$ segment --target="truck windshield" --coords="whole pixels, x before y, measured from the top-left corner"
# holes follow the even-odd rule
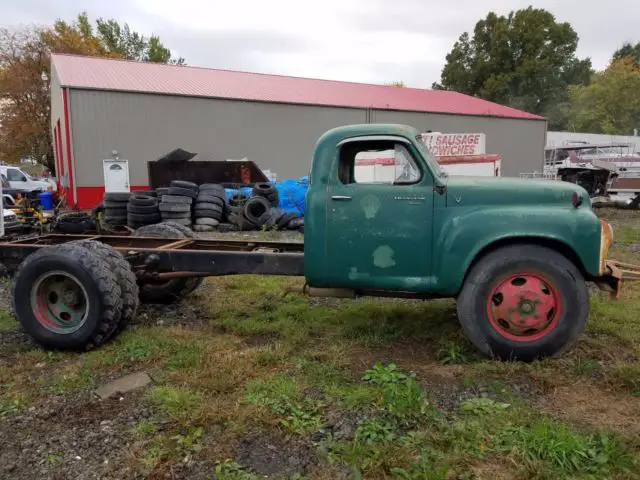
[[[431,153],[426,147],[422,141],[421,137],[419,134],[416,138],[417,147],[425,160],[434,171],[438,177],[446,177],[447,173],[444,171]]]

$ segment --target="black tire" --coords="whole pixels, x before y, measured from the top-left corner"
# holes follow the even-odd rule
[[[191,217],[191,213],[190,211],[188,212],[161,212],[160,214],[163,219],[190,219]]]
[[[506,360],[530,361],[559,355],[574,344],[586,325],[589,312],[589,295],[585,280],[574,264],[561,254],[549,248],[535,245],[515,245],[500,248],[481,258],[470,271],[458,298],[458,316],[463,329],[470,341],[484,354]],[[503,309],[508,309],[511,324],[504,318],[493,318],[506,314],[498,311],[505,300],[505,295],[501,290],[509,293],[507,298],[519,303],[514,309],[505,303]],[[518,321],[528,314],[528,319],[544,323],[537,332],[534,325],[529,330],[517,331],[525,327]],[[536,314],[539,307],[543,309],[542,321]],[[513,314],[526,306],[529,311]],[[527,290],[520,289],[527,284]]]
[[[163,195],[168,195],[169,193],[169,187],[161,187],[156,189],[157,197],[159,198]]]
[[[229,222],[237,227],[239,231],[248,231],[256,229],[255,225],[249,222],[241,215],[233,213],[229,215]]]
[[[164,304],[176,301],[191,293],[200,286],[204,279],[203,277],[187,278],[173,279],[161,282],[143,283],[140,287],[140,298],[143,302]],[[141,228],[132,234],[135,236],[140,236],[176,239],[186,238],[186,235],[179,230],[172,226],[163,223]]]
[[[193,199],[194,198],[190,197],[171,195],[163,195],[161,198],[161,203],[172,204],[187,204],[189,205],[193,203]]]
[[[163,224],[171,227],[179,231],[188,238],[194,238],[194,232],[189,227],[174,221],[164,221]]]
[[[134,230],[136,230],[142,227],[149,225],[148,223],[142,223],[130,221],[128,220],[126,226]]]
[[[70,243],[76,244],[98,255],[109,263],[111,271],[115,273],[122,295],[122,309],[120,319],[111,337],[123,331],[135,316],[139,305],[139,289],[136,276],[129,263],[122,254],[110,246],[101,242],[86,240],[81,240]]]
[[[145,194],[145,195],[136,194],[131,197],[127,205],[144,206],[149,206],[156,205],[158,202],[157,198]]]
[[[304,217],[298,217],[291,220],[288,225],[288,228],[293,229],[297,229],[303,226],[304,226]]]
[[[13,310],[18,320],[26,332],[39,344],[45,348],[58,349],[89,350],[104,343],[115,329],[120,319],[122,311],[122,294],[116,275],[110,268],[108,261],[80,246],[67,244],[58,246],[46,247],[28,256],[20,266],[14,278],[13,289]],[[47,296],[37,291],[45,282],[55,280],[56,272],[62,272],[73,284],[80,285],[79,294],[83,297],[80,301],[86,303],[86,310],[84,318],[75,330],[64,332],[57,332],[51,329],[55,326],[44,319],[46,304],[51,302],[51,293]],[[45,308],[37,315],[32,305],[32,296],[36,296],[39,302],[45,296]]]
[[[294,213],[287,213],[281,217],[277,222],[277,225],[279,229],[284,229],[288,228],[289,222],[297,217],[298,216]]]
[[[135,222],[147,224],[160,223],[162,219],[160,213],[148,214],[141,214],[129,213],[127,217],[128,222]]]
[[[61,233],[72,234],[82,234],[95,229],[96,227],[95,223],[90,219],[85,220],[76,222],[58,221],[55,225],[55,230]],[[13,227],[8,224],[5,224],[5,230],[9,230]]]
[[[197,197],[198,192],[195,190],[185,188],[175,187],[170,187],[169,192],[170,195],[181,196],[189,197],[193,199]]]
[[[253,188],[253,194],[259,196],[265,196],[273,194],[273,192],[277,192],[275,186],[269,183],[256,183]]]
[[[108,207],[104,209],[104,215],[105,217],[112,216],[121,216],[126,215],[128,210],[127,208],[127,204],[123,204],[123,208],[114,208]]]
[[[265,199],[261,197],[251,197],[245,204],[243,210],[245,218],[251,222],[257,225],[263,225],[260,223],[260,219],[265,213],[269,213],[271,209],[271,204]]]
[[[170,182],[170,187],[187,189],[192,190],[196,192],[200,189],[199,188],[197,184],[190,182],[178,180],[175,180]]]
[[[129,203],[127,207],[127,213],[143,214],[156,213],[159,211],[158,203],[154,203],[153,205],[144,206],[140,206],[130,203]]]
[[[106,223],[112,225],[122,225],[126,224],[127,220],[127,215],[123,215],[125,216],[105,216],[104,221]]]
[[[130,195],[131,197],[131,193],[127,192],[112,192],[108,193],[105,193],[103,198],[105,202],[128,202]]]
[[[179,218],[163,217],[163,221],[162,223],[170,222],[174,222],[181,225],[188,227],[192,226],[192,221],[190,215],[189,217],[183,218]]]
[[[122,202],[105,201],[103,204],[104,208],[117,209],[126,209],[128,202]]]
[[[205,217],[201,218],[197,218],[194,223],[197,225],[202,225],[215,227],[219,225],[221,223],[216,219]]]
[[[194,213],[194,217],[197,218],[213,218],[218,220],[222,217],[222,213],[221,210],[203,209],[196,209]]]
[[[170,212],[174,213],[187,212],[191,212],[191,205],[187,204],[169,203],[159,203],[159,212]]]
[[[226,200],[226,193],[224,188],[222,185],[212,184],[202,184],[199,189],[199,195],[203,195],[216,197],[221,198]]]
[[[203,233],[206,232],[211,232],[215,230],[215,229],[213,226],[209,225],[196,225],[192,228],[194,228],[194,231]]]
[[[217,203],[200,202],[195,204],[195,210],[214,210],[222,212],[223,206]]]
[[[226,203],[224,198],[208,195],[199,194],[197,198],[196,199],[196,205],[200,203],[210,203],[215,204],[221,207],[223,207]]]

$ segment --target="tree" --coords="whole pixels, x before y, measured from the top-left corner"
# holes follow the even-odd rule
[[[630,135],[635,128],[640,128],[640,67],[632,57],[624,56],[619,60],[613,61],[605,71],[596,74],[590,85],[586,86],[575,86],[571,88],[572,106],[569,119],[571,130],[595,133]]]
[[[132,31],[126,23],[122,28],[115,20],[98,20],[96,33],[84,12],[72,24],[59,20],[49,27],[33,26],[21,29],[0,28],[0,157],[13,162],[25,157],[32,157],[55,172],[50,123],[50,53],[63,53],[122,58],[155,62],[183,64],[184,58],[175,59],[157,36],[146,37]]]
[[[476,24],[472,36],[466,32],[461,35],[447,56],[440,83],[435,83],[432,88],[453,90],[517,108],[549,117],[550,128],[562,128],[566,121],[569,97],[567,86],[588,84],[592,72],[590,59],[579,60],[575,55],[578,37],[570,24],[556,22],[555,17],[548,11],[530,7],[501,16],[492,12]]]
[[[612,58],[612,61],[620,60],[626,57],[630,57],[634,60],[636,64],[640,65],[640,42],[638,42],[634,45],[628,42],[626,42],[615,52]]]

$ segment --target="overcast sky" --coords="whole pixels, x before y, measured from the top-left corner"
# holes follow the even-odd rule
[[[183,56],[189,65],[372,83],[404,81],[407,86],[428,88],[439,79],[446,55],[461,33],[472,30],[476,22],[492,10],[502,14],[532,3],[524,0],[306,0],[208,0],[82,0],[0,0],[0,27],[26,23],[50,23],[57,18],[71,19],[84,9],[92,19],[102,16],[129,23],[134,29],[146,34],[157,33],[175,55]],[[578,56],[591,58],[596,69],[605,67],[613,51],[625,41],[640,41],[640,8],[637,0],[538,0],[533,6],[550,10],[558,20],[570,22],[580,37]]]

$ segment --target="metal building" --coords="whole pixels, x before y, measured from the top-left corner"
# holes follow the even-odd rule
[[[89,209],[99,203],[107,183],[109,189],[146,189],[148,185],[147,163],[178,147],[194,152],[209,152],[218,160],[246,158],[284,178],[293,178],[308,174],[313,149],[319,136],[332,127],[358,123],[404,123],[419,129],[451,133],[485,133],[487,152],[502,155],[502,176],[518,176],[521,172],[542,169],[547,122],[545,118],[454,92],[322,80],[67,55],[52,55],[51,103],[53,135],[57,175],[67,196],[67,204]],[[116,150],[119,160],[110,162]]]

